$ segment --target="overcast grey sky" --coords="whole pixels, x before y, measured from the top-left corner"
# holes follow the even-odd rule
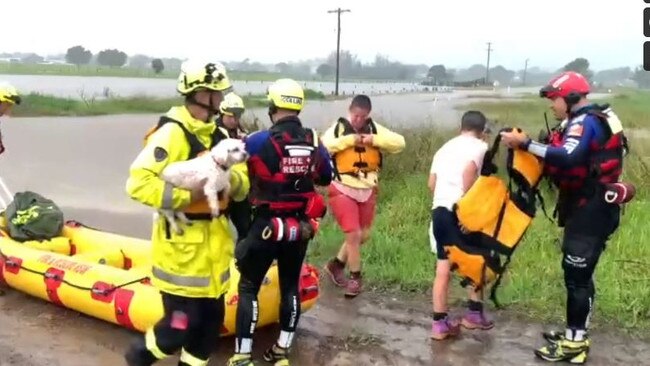
[[[291,61],[326,56],[336,46],[336,15],[326,11],[340,7],[352,10],[342,15],[342,48],[351,50],[364,61],[371,61],[378,52],[402,62],[431,64],[442,63],[451,67],[463,67],[486,62],[486,42],[493,42],[492,65],[500,64],[512,69],[522,69],[525,59],[530,58],[529,65],[557,69],[576,57],[587,57],[595,69],[642,65],[643,19],[644,0],[492,0],[431,0],[374,1],[368,0],[271,1],[253,0],[213,1],[203,0],[114,0],[110,1],[36,0],[5,0],[1,5],[3,34],[0,40],[0,51],[11,52],[63,53],[68,47],[80,44],[96,52],[106,48],[118,48],[131,55],[138,53],[161,57],[209,57],[225,61],[249,59],[264,62]]]

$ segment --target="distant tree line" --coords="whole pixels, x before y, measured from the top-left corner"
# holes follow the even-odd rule
[[[347,50],[341,50],[339,57],[339,73],[341,78],[378,79],[407,80],[413,80],[426,73],[428,66],[424,64],[406,64],[396,61],[390,60],[387,56],[379,54],[375,57],[374,61],[370,63],[362,63],[356,56]],[[323,78],[328,78],[335,75],[336,71],[336,52],[332,51],[328,56],[316,69],[316,73]]]
[[[159,58],[153,58],[143,55],[135,55],[130,57],[123,51],[116,49],[105,49],[100,51],[95,55],[93,55],[91,51],[80,45],[69,47],[65,55],[66,62],[79,66],[90,64],[94,56],[97,64],[110,67],[122,67],[126,65],[128,60],[128,66],[139,68],[150,67],[157,73],[163,72],[165,68],[165,62]],[[176,69],[180,67],[181,60],[177,59],[169,59],[173,65],[170,69]]]
[[[639,66],[633,70],[629,67],[616,68],[594,72],[590,67],[589,60],[579,57],[569,62],[558,70],[543,70],[538,67],[531,67],[526,70],[510,70],[500,65],[491,67],[488,75],[485,65],[477,63],[466,68],[449,68],[442,64],[407,64],[392,60],[387,56],[378,54],[372,62],[364,63],[348,50],[342,50],[339,57],[340,77],[346,79],[368,79],[417,80],[429,85],[480,85],[496,81],[503,85],[539,85],[546,82],[554,75],[563,70],[573,70],[582,73],[597,86],[605,87],[637,85],[642,88],[650,88],[650,73]],[[77,45],[69,48],[64,55],[58,56],[67,62],[78,66],[92,64],[118,68],[124,66],[140,69],[150,69],[159,74],[166,70],[175,72],[180,69],[182,60],[178,58],[156,58],[141,54],[129,55],[119,49],[104,49],[95,54],[81,45]],[[285,76],[308,79],[317,78],[332,80],[336,72],[336,52],[332,51],[326,57],[290,62],[281,62],[273,64],[264,64],[246,59],[239,61],[223,61],[229,70],[245,72],[278,73]],[[10,57],[24,63],[39,63],[45,61],[44,57],[34,53],[25,53],[15,54],[1,53],[0,57]]]
[[[650,88],[650,73],[638,66],[634,71],[629,67],[625,67],[603,70],[595,72],[591,69],[589,61],[584,58],[576,58],[560,69],[553,72],[544,71],[537,67],[517,71],[509,70],[500,65],[490,68],[488,84],[498,81],[502,85],[539,85],[545,83],[556,74],[563,71],[575,71],[584,75],[596,86],[608,87],[619,86],[629,86],[632,81],[642,88]],[[429,67],[425,83],[432,85],[457,85],[470,83],[485,84],[487,75],[485,66],[481,64],[475,64],[466,69],[447,69],[443,64],[437,64]]]

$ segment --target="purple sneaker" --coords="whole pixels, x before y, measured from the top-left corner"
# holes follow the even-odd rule
[[[325,272],[327,273],[334,284],[341,287],[345,287],[348,281],[345,275],[344,267],[338,264],[334,260],[330,260],[324,267]]]
[[[431,338],[435,340],[443,340],[449,337],[457,336],[460,332],[460,324],[456,321],[450,320],[448,316],[447,318],[441,320],[437,320],[433,321],[432,325]]]
[[[486,318],[484,313],[479,311],[472,311],[468,310],[463,317],[461,322],[462,326],[468,329],[475,329],[488,330],[494,327],[494,322]]]

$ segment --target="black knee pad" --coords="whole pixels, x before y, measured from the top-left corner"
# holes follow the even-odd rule
[[[574,286],[588,288],[590,285],[592,276],[597,262],[603,249],[604,243],[597,238],[591,237],[585,237],[577,235],[570,235],[570,233],[564,237],[563,248],[562,267],[564,271],[565,283],[569,286]]]
[[[187,338],[188,332],[189,329],[181,330],[169,328],[165,328],[156,332],[156,344],[161,351],[169,355],[174,354],[177,350],[181,348]]]

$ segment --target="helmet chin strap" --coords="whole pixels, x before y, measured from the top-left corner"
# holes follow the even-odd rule
[[[273,117],[272,119],[273,114],[277,113],[277,107],[272,103],[271,103],[268,108],[268,112],[267,113],[272,124],[274,124]]]
[[[188,101],[195,105],[199,106],[206,110],[208,113],[206,120],[203,121],[206,122],[206,123],[210,121],[214,115],[218,114],[219,112],[218,107],[214,106],[212,97],[210,97],[209,102],[209,104],[205,104],[200,102],[195,99],[195,95],[194,93],[188,97]]]
[[[573,110],[575,106],[579,103],[582,96],[579,94],[573,92],[563,98],[567,106],[567,116],[571,116],[574,111]]]

